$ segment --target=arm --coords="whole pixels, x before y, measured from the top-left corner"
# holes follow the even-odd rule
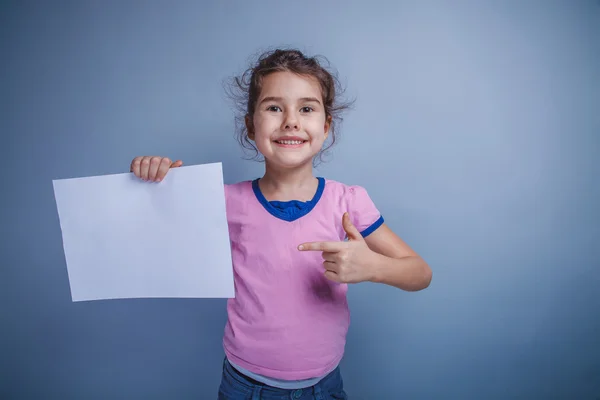
[[[346,212],[343,217],[343,226],[348,238],[348,242],[310,242],[299,245],[299,251],[321,251],[323,257],[324,273],[327,278],[340,283],[356,283],[366,281],[384,283],[408,291],[418,291],[427,288],[432,278],[432,273],[429,267],[421,257],[417,254],[384,224],[383,224],[364,239],[360,233],[350,220]]]
[[[373,252],[371,264],[371,277],[370,281],[390,285],[408,291],[417,291],[422,290],[428,287],[432,278],[432,271],[426,262],[400,238],[384,223],[377,229],[364,239],[369,248]]]

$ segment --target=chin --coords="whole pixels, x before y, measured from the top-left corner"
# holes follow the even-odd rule
[[[271,163],[272,165],[276,165],[281,168],[287,169],[291,169],[306,166],[304,165],[311,164],[312,166],[312,158],[308,158],[296,159],[290,157],[284,159],[280,158],[276,158],[272,159],[267,158],[267,162]]]

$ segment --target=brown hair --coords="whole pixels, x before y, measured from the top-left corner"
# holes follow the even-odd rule
[[[276,49],[261,54],[256,62],[245,71],[241,76],[233,78],[229,93],[234,102],[238,112],[236,119],[237,138],[243,148],[254,153],[254,160],[259,156],[258,150],[249,138],[245,120],[247,116],[252,120],[257,102],[260,95],[263,77],[275,72],[288,71],[301,75],[315,77],[320,84],[326,117],[331,123],[329,133],[332,142],[319,152],[319,158],[322,159],[322,154],[336,142],[337,124],[342,122],[341,112],[350,107],[352,102],[341,103],[338,99],[343,90],[335,74],[322,65],[329,62],[322,56],[308,57],[296,49]]]

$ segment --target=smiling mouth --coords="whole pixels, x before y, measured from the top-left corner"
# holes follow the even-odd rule
[[[274,142],[283,145],[300,145],[308,141],[306,140],[277,140]]]

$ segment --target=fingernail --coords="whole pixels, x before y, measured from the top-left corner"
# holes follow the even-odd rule
[[[304,248],[304,246],[303,245],[299,245],[298,248],[299,250],[303,250]]]

